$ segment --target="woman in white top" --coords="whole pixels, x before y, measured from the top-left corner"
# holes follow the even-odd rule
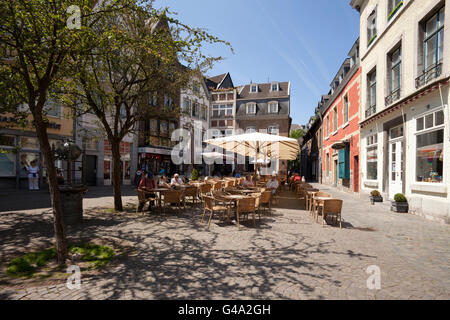
[[[38,180],[39,178],[39,167],[37,166],[35,161],[33,160],[31,163],[31,164],[27,169],[29,185],[29,190],[39,190]]]

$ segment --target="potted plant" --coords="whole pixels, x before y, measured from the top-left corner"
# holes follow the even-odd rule
[[[199,175],[198,171],[194,168],[193,169],[191,172],[190,180],[193,181],[197,181],[199,177]]]
[[[369,197],[372,204],[374,204],[376,202],[383,202],[383,198],[378,190],[372,190]]]
[[[403,194],[399,193],[394,196],[394,201],[391,202],[391,211],[402,213],[408,213],[408,205],[406,197]]]

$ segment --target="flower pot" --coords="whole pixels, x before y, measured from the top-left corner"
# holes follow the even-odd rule
[[[370,196],[369,198],[372,204],[376,202],[383,202],[383,198],[380,194],[380,196]]]
[[[406,202],[400,202],[392,201],[391,204],[391,211],[397,212],[400,213],[408,213],[408,208],[409,210],[408,203]]]

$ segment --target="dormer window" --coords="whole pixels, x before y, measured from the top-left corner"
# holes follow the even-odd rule
[[[250,87],[250,93],[257,93],[258,91],[258,85],[256,84],[252,84]]]
[[[246,114],[256,114],[256,103],[248,103],[246,106]]]
[[[279,84],[277,83],[272,83],[271,86],[271,91],[274,92],[279,91]]]
[[[268,106],[268,113],[271,114],[277,114],[278,112],[278,102],[270,102]]]

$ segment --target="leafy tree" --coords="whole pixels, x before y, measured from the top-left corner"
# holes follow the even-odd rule
[[[304,132],[303,129],[299,128],[298,129],[292,130],[290,133],[290,138],[293,138],[298,140],[300,138],[304,136]]]
[[[47,171],[50,195],[53,212],[56,243],[57,259],[58,263],[65,263],[67,251],[66,241],[61,209],[61,201],[52,151],[50,147],[47,131],[49,122],[46,116],[45,106],[49,97],[56,96],[64,88],[71,85],[72,66],[71,59],[87,54],[86,50],[92,43],[92,29],[103,14],[108,14],[123,9],[123,1],[108,1],[108,5],[103,7],[103,11],[96,11],[92,9],[97,0],[0,0],[0,92],[0,112],[11,112],[25,117],[31,114]],[[82,13],[80,17],[83,22],[80,28],[71,28],[69,22],[73,16],[73,11],[66,11],[72,5],[76,5],[80,8]],[[17,112],[17,105],[27,104],[29,112]]]
[[[203,44],[226,43],[200,29],[192,28],[169,16],[167,9],[160,10],[154,9],[152,1],[116,0],[120,3],[126,2],[127,6],[118,13],[105,11],[91,30],[90,41],[83,49],[86,54],[73,57],[72,69],[76,71],[73,84],[67,97],[81,106],[78,110],[79,113],[89,112],[95,115],[99,124],[111,146],[113,165],[112,181],[114,192],[114,210],[122,211],[122,201],[120,187],[120,144],[127,135],[136,133],[139,122],[162,114],[167,117],[178,118],[180,114],[180,108],[174,104],[165,103],[162,110],[152,107],[153,97],[156,93],[160,101],[179,96],[179,90],[187,86],[194,75],[205,71],[222,57],[207,57],[201,51]],[[180,60],[186,65],[182,67]]]

